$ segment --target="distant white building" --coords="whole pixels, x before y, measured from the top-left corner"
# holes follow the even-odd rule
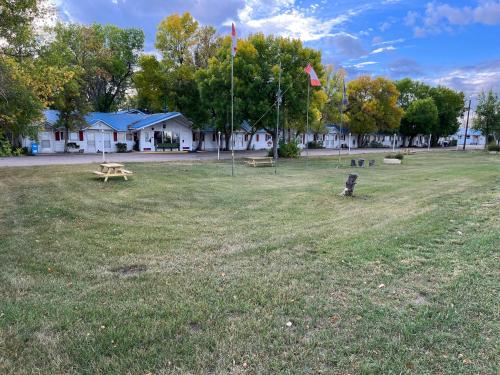
[[[486,137],[479,131],[475,129],[471,128],[467,129],[467,135],[465,135],[465,127],[460,127],[456,134],[455,134],[450,137],[451,140],[456,140],[458,145],[464,145],[464,141],[466,145],[485,146],[486,142]]]

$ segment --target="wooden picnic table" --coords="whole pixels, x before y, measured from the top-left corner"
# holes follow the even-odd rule
[[[103,178],[106,183],[109,177],[123,177],[127,181],[127,175],[133,174],[133,172],[124,169],[124,165],[117,163],[104,163],[100,164],[100,171],[92,172],[100,178]]]
[[[244,162],[248,165],[255,167],[260,166],[272,166],[274,165],[274,161],[273,157],[246,157]]]

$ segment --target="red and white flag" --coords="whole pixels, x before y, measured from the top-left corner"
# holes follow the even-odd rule
[[[232,49],[231,53],[233,57],[236,55],[237,48],[237,44],[236,29],[234,23],[232,23],[232,29],[231,33],[232,39]]]
[[[321,83],[316,73],[311,65],[312,64],[308,64],[306,68],[303,70],[309,75],[310,79],[310,82],[311,86],[316,87],[320,87],[321,85]]]

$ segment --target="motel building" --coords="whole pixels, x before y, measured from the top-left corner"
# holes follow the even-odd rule
[[[58,111],[52,110],[44,110],[44,118],[38,135],[39,153],[55,153],[64,152],[66,140],[69,152],[89,153],[112,152],[117,152],[120,145],[123,151],[140,151],[177,150],[192,151],[193,141],[192,124],[188,119],[178,112],[147,114],[137,110],[132,110],[109,113],[102,113],[92,112],[85,116],[85,123],[75,130],[67,132],[64,128],[57,126],[59,115]],[[25,137],[22,141],[24,147],[31,147],[32,140]]]

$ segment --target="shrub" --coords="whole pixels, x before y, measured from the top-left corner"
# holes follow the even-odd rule
[[[278,151],[278,156],[282,158],[298,158],[300,155],[300,149],[297,141],[293,141],[288,143],[286,142],[280,141]],[[272,149],[270,150],[269,151],[268,156],[273,157],[273,149]]]
[[[488,151],[493,152],[500,152],[500,145],[494,143],[490,143],[487,147]]]
[[[12,148],[10,142],[7,140],[0,134],[0,156],[11,156],[12,154]]]
[[[456,147],[457,145],[457,140],[455,139],[453,140],[451,140],[448,145],[450,147]]]
[[[322,144],[322,143],[315,141],[309,141],[307,145],[308,149],[320,149],[324,148]]]
[[[20,156],[24,154],[24,152],[23,148],[19,147],[17,147],[12,153],[13,156]]]
[[[127,145],[126,143],[122,143],[118,142],[117,144],[116,142],[117,152],[120,153],[126,153],[127,151]]]
[[[371,141],[368,146],[371,148],[382,148],[384,147],[382,143],[375,141]]]
[[[385,157],[385,158],[390,159],[396,159],[403,160],[404,156],[402,153],[390,153],[392,154],[387,154]]]

